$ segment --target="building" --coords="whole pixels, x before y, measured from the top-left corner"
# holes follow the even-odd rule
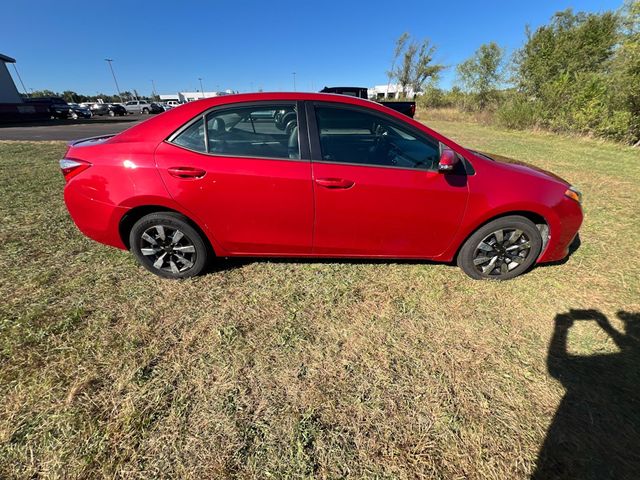
[[[50,115],[47,105],[42,104],[35,102],[26,103],[16,87],[12,77],[9,72],[7,64],[12,63],[16,60],[0,53],[0,123],[8,123],[35,120],[41,120],[49,117]]]
[[[175,94],[163,94],[159,95],[161,102],[172,101],[177,101],[183,103],[198,100],[205,98],[210,98],[225,95],[238,93],[234,91],[229,89],[224,91],[202,92],[198,91],[192,92],[179,92]]]
[[[385,84],[383,85],[376,85],[368,89],[368,95],[370,99],[378,100],[389,99],[396,99],[400,97],[405,96],[410,99],[414,98],[416,94],[410,86],[409,86],[403,96],[403,94],[401,86],[398,84]]]
[[[8,69],[7,64],[10,63],[15,63],[15,59],[4,55],[0,54],[0,104],[9,104],[22,103],[23,100],[17,89]]]

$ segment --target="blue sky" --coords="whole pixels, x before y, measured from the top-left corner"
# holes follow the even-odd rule
[[[205,90],[231,89],[243,91],[261,88],[265,90],[292,90],[294,71],[298,90],[318,90],[326,85],[371,85],[385,83],[395,40],[405,30],[417,38],[428,37],[438,48],[437,61],[451,66],[442,76],[441,85],[449,86],[455,77],[454,66],[472,54],[482,42],[496,41],[510,53],[522,45],[527,23],[534,28],[547,22],[554,12],[570,7],[577,11],[600,11],[619,8],[623,0],[549,0],[365,1],[279,1],[275,0],[161,1],[23,1],[3,2],[0,23],[0,53],[16,58],[17,66],[27,88],[61,91],[67,89],[87,94],[116,92],[113,80],[104,59],[111,57],[121,90],[136,90],[141,94],[150,94],[153,80],[159,93],[200,89],[198,78],[202,78]]]

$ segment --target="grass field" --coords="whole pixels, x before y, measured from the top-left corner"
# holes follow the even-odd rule
[[[224,262],[209,275],[182,282],[162,281],[136,265],[131,255],[84,239],[71,222],[62,201],[63,180],[56,165],[65,148],[62,143],[0,142],[0,299],[0,478],[312,478],[528,478],[537,470],[537,478],[631,478],[640,461],[637,447],[640,443],[640,316],[640,151],[618,145],[538,133],[501,131],[493,128],[425,119],[429,125],[465,145],[525,160],[558,173],[583,189],[586,216],[581,247],[565,264],[538,268],[518,279],[503,283],[471,281],[456,267],[421,263],[270,261]],[[556,349],[548,360],[549,343]],[[563,355],[565,335],[569,355]]]

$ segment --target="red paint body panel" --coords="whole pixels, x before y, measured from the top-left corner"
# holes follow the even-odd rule
[[[228,255],[241,254],[249,255],[268,254],[311,254],[313,226],[313,199],[311,185],[310,162],[301,161],[273,160],[214,156],[197,153],[163,142],[156,151],[156,162],[162,178],[174,201],[188,209],[190,217],[197,218],[211,235],[215,237]],[[202,178],[182,179],[170,175],[167,170],[178,165],[201,169],[207,172]]]
[[[126,248],[118,228],[123,216],[136,207],[157,206],[184,214],[200,227],[219,256],[292,256],[422,258],[451,262],[466,238],[481,225],[496,217],[516,212],[530,212],[543,217],[549,227],[550,239],[537,262],[557,261],[564,257],[582,222],[582,212],[579,204],[563,195],[569,184],[551,175],[522,165],[495,161],[472,153],[420,123],[376,103],[346,96],[302,93],[271,93],[224,96],[190,103],[161,114],[106,140],[95,142],[80,142],[69,147],[66,157],[90,162],[92,166],[70,179],[65,188],[65,202],[74,221],[84,234],[100,242],[120,248]],[[181,148],[164,141],[175,131],[198,115],[215,106],[239,102],[278,101],[284,100],[332,102],[369,108],[406,123],[440,141],[468,160],[476,173],[471,175],[453,175],[421,170],[342,164],[304,160],[286,160],[228,157],[202,154]],[[179,178],[169,172],[175,167],[199,170],[205,174],[200,178]]]
[[[459,227],[463,216],[468,194],[465,176],[448,176],[430,171],[321,163],[313,163],[313,179],[332,178],[349,179],[354,185],[345,189],[334,189],[315,184],[315,213],[314,254],[327,255],[410,257],[435,257],[448,247]]]

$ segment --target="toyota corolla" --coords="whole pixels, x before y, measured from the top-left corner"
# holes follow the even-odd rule
[[[199,274],[214,257],[325,257],[421,259],[457,263],[471,278],[504,280],[517,276],[538,263],[558,261],[566,257],[583,219],[580,193],[562,178],[525,164],[466,149],[424,125],[379,104],[348,96],[305,93],[263,93],[224,96],[185,104],[115,135],[72,142],[60,164],[66,183],[63,195],[68,209],[79,230],[96,241],[122,249],[130,249],[143,267],[165,278],[185,278]]]

